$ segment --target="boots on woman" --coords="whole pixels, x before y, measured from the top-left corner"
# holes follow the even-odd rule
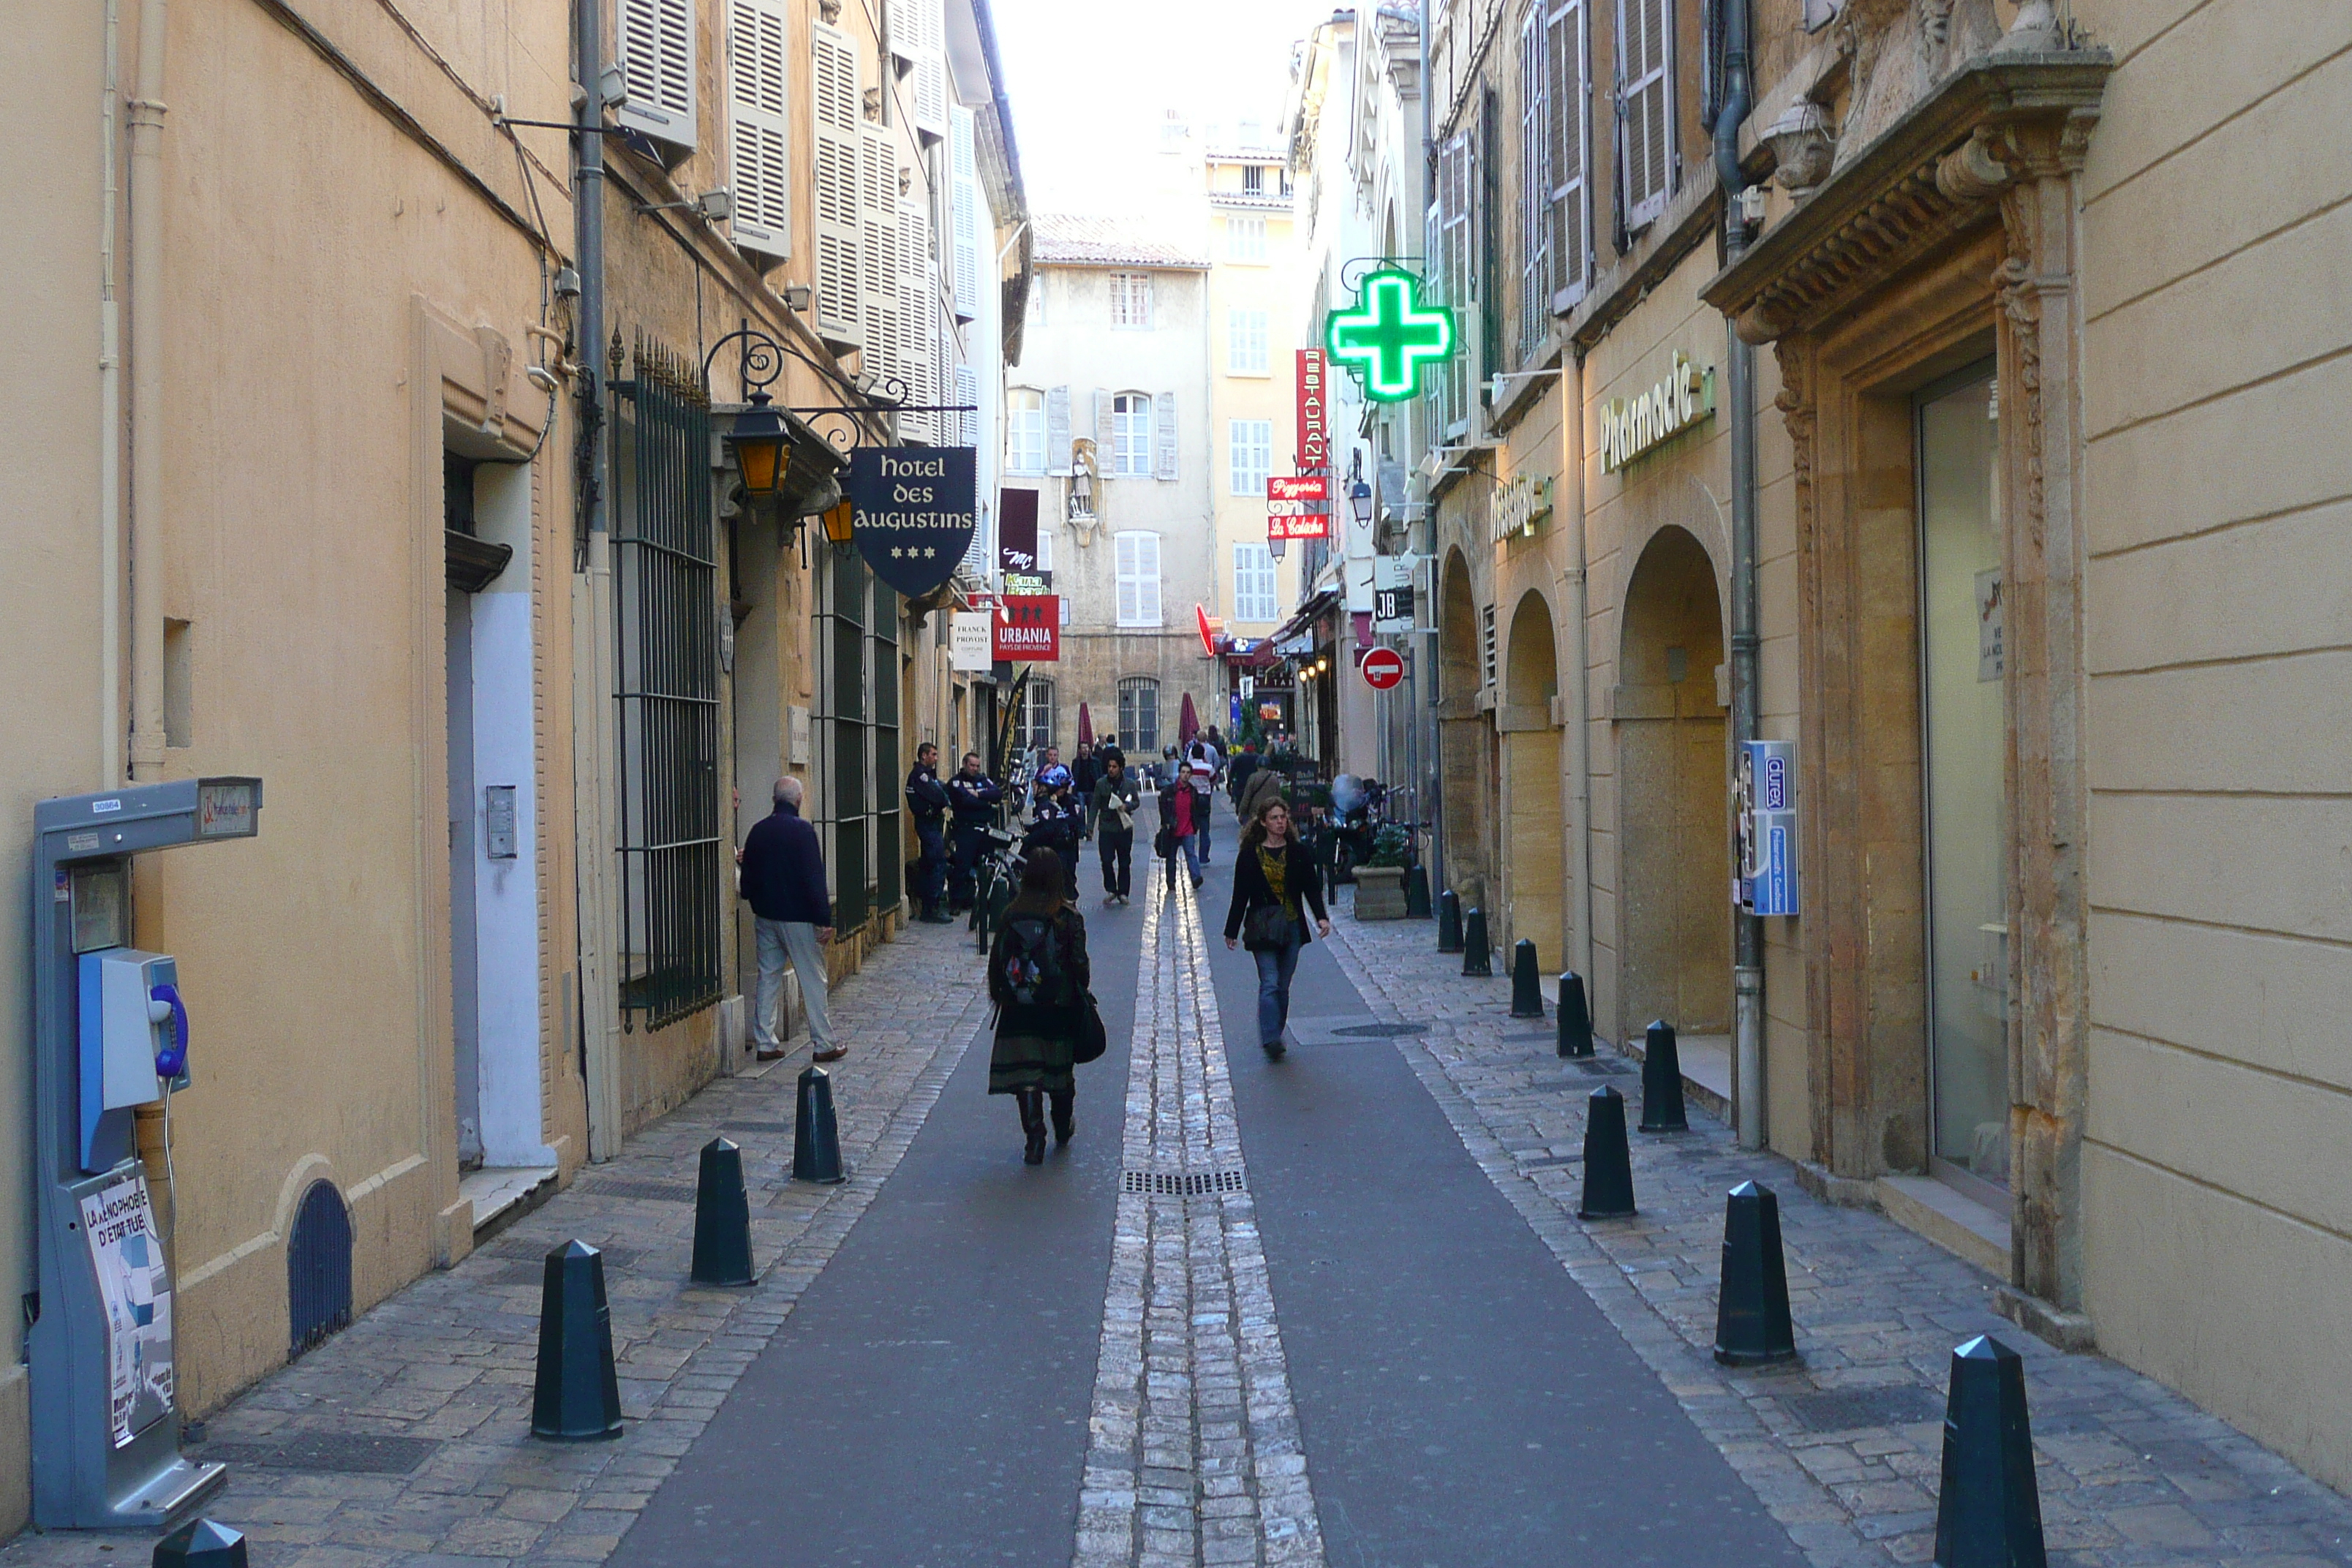
[[[1050,1095],[1053,1128],[1057,1144],[1066,1145],[1074,1137],[1074,1105],[1075,1092],[1074,1089],[1052,1091]]]
[[[1025,1139],[1024,1163],[1034,1165],[1043,1163],[1046,1132],[1043,1089],[1025,1089],[1015,1091],[1015,1098]]]

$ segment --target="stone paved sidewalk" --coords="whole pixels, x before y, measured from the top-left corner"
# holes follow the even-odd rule
[[[835,1016],[851,1055],[831,1069],[850,1181],[832,1188],[789,1181],[795,1076],[806,1064],[804,1037],[783,1061],[715,1083],[453,1269],[416,1281],[212,1417],[200,1456],[231,1460],[231,1485],[207,1513],[247,1532],[255,1568],[496,1568],[602,1563],[868,1205],[917,1133],[987,1011],[981,959],[962,927],[912,925],[834,992]],[[528,1436],[543,1255],[573,1237],[604,1248],[626,1433],[615,1442],[558,1446]],[[721,1131],[743,1146],[760,1282],[748,1289],[696,1289],[687,1285],[698,1149]],[[0,1551],[0,1567],[145,1562],[146,1542],[29,1532]]]
[[[1379,1018],[1412,1028],[1396,1042],[1475,1158],[1820,1568],[1878,1568],[1931,1558],[1942,1402],[1952,1347],[1975,1333],[1993,1333],[2024,1355],[2043,1512],[2053,1568],[2168,1568],[2225,1563],[2250,1568],[2309,1568],[2352,1563],[2352,1504],[2181,1396],[2098,1355],[2067,1355],[2021,1331],[1993,1310],[1994,1279],[1874,1213],[1831,1206],[1800,1191],[1787,1161],[1738,1151],[1726,1128],[1693,1109],[1689,1134],[1632,1137],[1636,1218],[1579,1222],[1584,1100],[1608,1080],[1639,1102],[1638,1069],[1622,1057],[1564,1062],[1555,1053],[1553,1024],[1508,1017],[1508,981],[1462,978],[1459,959],[1439,956],[1428,921],[1361,923],[1338,919],[1330,951]],[[1801,1363],[1775,1371],[1722,1369],[1711,1359],[1725,1193],[1751,1177],[1778,1193]]]

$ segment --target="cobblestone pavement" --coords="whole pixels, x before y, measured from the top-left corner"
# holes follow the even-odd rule
[[[1991,1278],[1875,1213],[1830,1206],[1800,1190],[1785,1160],[1739,1152],[1725,1128],[1693,1110],[1691,1133],[1632,1139],[1637,1217],[1588,1224],[1577,1220],[1585,1099],[1612,1079],[1638,1102],[1637,1068],[1608,1053],[1587,1064],[1559,1059],[1551,1024],[1508,1018],[1508,981],[1462,978],[1458,960],[1437,955],[1429,922],[1361,923],[1339,918],[1329,948],[1377,1017],[1417,1029],[1395,1042],[1477,1163],[1821,1568],[1875,1568],[1931,1559],[1942,1400],[1952,1347],[1975,1333],[1994,1333],[2024,1355],[2042,1500],[2053,1568],[2153,1568],[2218,1563],[2273,1568],[2352,1563],[2352,1504],[2190,1402],[2103,1357],[2061,1353],[1996,1315]],[[1801,1362],[1792,1369],[1732,1370],[1711,1359],[1725,1193],[1751,1177],[1778,1193]]]
[[[1234,1109],[1218,1010],[1194,891],[1180,879],[1173,899],[1161,897],[1162,877],[1148,882],[1127,1102],[1124,1163],[1079,1516],[1076,1568],[1188,1568],[1256,1563],[1320,1568],[1324,1555]]]
[[[835,1016],[851,1054],[831,1069],[849,1182],[823,1188],[789,1181],[795,1075],[806,1064],[804,1037],[782,1062],[714,1084],[452,1270],[422,1279],[212,1416],[201,1456],[231,1460],[231,1484],[207,1514],[247,1533],[255,1568],[498,1568],[602,1562],[897,1167],[986,1013],[982,962],[962,927],[912,924],[834,993]],[[575,1237],[604,1249],[626,1433],[615,1442],[557,1446],[528,1436],[543,1255]],[[721,1132],[743,1145],[760,1284],[748,1289],[695,1289],[687,1285],[698,1148]],[[27,1532],[0,1552],[4,1566],[144,1562],[144,1541]]]

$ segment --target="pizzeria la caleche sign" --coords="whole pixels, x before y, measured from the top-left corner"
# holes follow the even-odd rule
[[[1604,404],[1600,414],[1600,446],[1603,472],[1615,471],[1682,432],[1712,416],[1716,407],[1716,374],[1713,367],[1702,368],[1693,363],[1685,353],[1676,350],[1668,376],[1633,399],[1618,398]]]

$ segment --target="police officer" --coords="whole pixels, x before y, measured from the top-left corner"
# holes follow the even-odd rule
[[[945,786],[951,814],[953,851],[950,914],[961,913],[971,906],[976,893],[976,870],[986,847],[985,831],[992,825],[1003,794],[1001,786],[985,773],[978,752],[966,752],[958,772],[948,780]]]
[[[926,923],[953,923],[943,907],[947,851],[943,829],[950,805],[947,790],[937,775],[938,748],[928,741],[918,747],[916,764],[906,780],[905,794],[920,845],[918,892],[923,905],[919,920]]]
[[[1073,795],[1069,770],[1056,762],[1045,766],[1036,781],[1030,821],[1024,843],[1024,856],[1041,848],[1052,849],[1064,866],[1066,898],[1076,900],[1077,847],[1082,828],[1081,812]]]

